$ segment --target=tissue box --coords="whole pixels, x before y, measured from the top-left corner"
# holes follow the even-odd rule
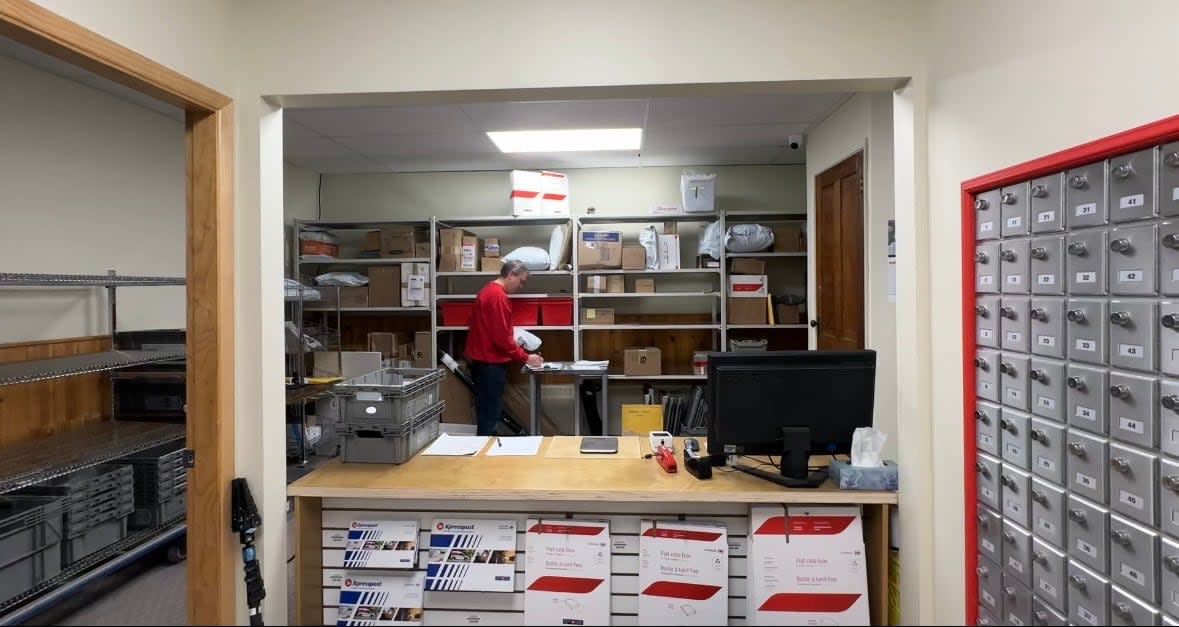
[[[849,461],[833,460],[829,462],[828,472],[830,480],[841,489],[862,490],[881,490],[894,491],[898,489],[899,477],[899,471],[895,462],[886,460],[881,467],[860,467],[852,466]]]

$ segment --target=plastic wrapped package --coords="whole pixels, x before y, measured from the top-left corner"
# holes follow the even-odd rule
[[[530,246],[523,246],[515,249],[503,257],[503,262],[512,261],[519,261],[523,262],[524,266],[531,271],[541,271],[550,269],[550,260],[549,253],[542,248]]]
[[[645,269],[654,269],[658,268],[658,235],[655,225],[647,225],[640,230],[639,237],[639,242],[645,251]]]
[[[737,224],[729,227],[725,238],[725,247],[729,252],[738,253],[747,253],[764,251],[770,249],[774,242],[773,230],[763,225],[757,224]]]

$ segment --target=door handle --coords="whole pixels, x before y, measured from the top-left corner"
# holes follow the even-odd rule
[[[814,328],[818,328],[820,323],[818,319],[817,318],[815,319],[811,319],[809,323],[810,327]]]

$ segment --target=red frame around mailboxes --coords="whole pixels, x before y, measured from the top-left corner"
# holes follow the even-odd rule
[[[973,358],[976,350],[974,270],[975,228],[973,203],[977,194],[1012,184],[1179,139],[1179,115],[1177,115],[1070,148],[968,180],[961,183],[962,304],[964,459],[964,510],[965,592],[967,624],[976,624],[978,616],[976,497],[976,476],[974,468],[976,456],[974,414],[976,400]]]

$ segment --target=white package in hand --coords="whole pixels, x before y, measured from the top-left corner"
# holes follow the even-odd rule
[[[538,336],[520,327],[514,327],[514,334],[516,343],[527,352],[535,352],[541,347],[542,341]]]
[[[879,430],[869,427],[860,427],[853,432],[853,440],[851,450],[851,466],[856,467],[881,467],[881,452],[887,436]]]

